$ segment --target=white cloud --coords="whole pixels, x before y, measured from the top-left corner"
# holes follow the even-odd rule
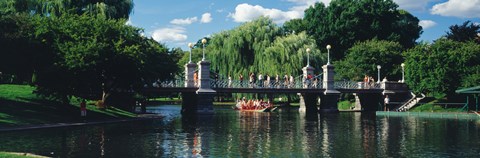
[[[421,25],[423,29],[427,29],[437,25],[437,23],[431,20],[421,20],[419,23],[420,27]]]
[[[437,4],[433,6],[431,10],[431,14],[433,14],[445,16],[450,16],[464,18],[480,18],[480,0],[449,0],[446,2]]]
[[[180,25],[188,25],[193,23],[194,22],[198,21],[198,18],[196,17],[190,17],[192,18],[180,19],[174,19],[171,21],[170,22],[171,24]]]
[[[262,16],[270,17],[274,22],[278,23],[282,23],[286,21],[291,19],[302,18],[303,16],[304,15],[296,11],[282,11],[278,9],[274,9],[263,8],[263,7],[259,5],[255,5],[255,6],[245,3],[236,6],[235,11],[234,13],[229,13],[229,17],[233,18],[235,22],[247,22]]]
[[[161,28],[154,31],[152,35],[152,38],[158,42],[180,42],[184,41],[189,37],[185,34],[186,32],[185,28],[181,27],[170,27],[168,28]]]
[[[129,18],[128,21],[125,22],[125,26],[126,25],[134,26],[131,20]]]
[[[393,1],[399,5],[399,8],[404,9],[410,11],[426,11],[429,3],[436,2],[440,0],[395,0]]]
[[[211,14],[209,13],[206,13],[202,14],[202,16],[200,22],[203,23],[210,23],[212,20]]]
[[[296,3],[296,6],[295,6],[289,9],[293,11],[299,12],[302,16],[303,18],[304,10],[305,10],[309,7],[313,5],[317,2],[321,2],[325,4],[328,7],[331,1],[332,0],[286,0],[290,2]]]

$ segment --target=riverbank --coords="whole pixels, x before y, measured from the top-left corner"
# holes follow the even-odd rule
[[[118,122],[132,120],[145,119],[145,118],[136,114],[116,108],[112,107],[105,109],[100,109],[95,106],[93,101],[87,104],[87,117],[81,117],[79,108],[78,101],[73,101],[69,104],[64,104],[33,95],[34,87],[23,85],[1,84],[0,87],[0,130],[17,129],[26,129],[44,127],[51,127],[77,125],[82,125],[98,123]]]

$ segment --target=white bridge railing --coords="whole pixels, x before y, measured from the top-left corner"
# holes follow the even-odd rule
[[[259,82],[258,80],[252,84],[248,80],[240,81],[241,80],[210,79],[211,88],[244,88],[267,89],[323,89],[323,84],[322,80],[316,79],[291,82],[287,81],[279,80],[281,81],[270,80],[270,82],[265,81]],[[381,87],[381,83],[369,83],[350,81],[334,81],[334,89],[384,89]],[[157,81],[150,85],[147,85],[147,87],[153,87],[158,88],[162,87],[167,88],[185,88],[185,79],[177,79],[175,80],[161,81]],[[195,87],[198,87],[197,83],[194,82]]]

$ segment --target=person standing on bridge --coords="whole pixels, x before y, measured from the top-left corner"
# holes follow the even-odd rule
[[[249,76],[249,80],[250,88],[253,88],[254,86],[254,80],[255,76],[253,72],[251,72]]]
[[[240,83],[240,87],[243,87],[243,80],[244,78],[242,74],[240,74],[239,77]]]
[[[259,72],[258,79],[258,85],[259,87],[263,87],[263,75],[260,73]]]
[[[390,100],[387,94],[384,100],[384,111],[389,111],[389,106],[388,108]]]
[[[230,74],[228,77],[228,88],[231,88],[232,86],[232,79]]]
[[[199,72],[195,71],[193,76],[194,80],[194,87],[198,87],[198,73]]]

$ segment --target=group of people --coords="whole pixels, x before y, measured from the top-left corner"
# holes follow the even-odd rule
[[[257,100],[259,99],[251,100],[247,100],[245,97],[240,100],[237,100],[236,109],[241,110],[258,110],[273,107],[273,104],[268,101],[266,102],[262,100],[264,99]]]
[[[364,80],[364,88],[368,88],[367,89],[371,87],[374,87],[375,81],[376,80],[372,77],[367,75],[365,75]]]
[[[259,73],[258,77],[254,74],[256,73],[251,72],[249,75],[249,87],[252,88],[258,87],[263,88],[294,88],[296,84],[295,78],[291,75],[284,75],[281,79],[280,75],[276,74],[274,78],[268,74],[264,75],[260,73]],[[312,76],[314,75],[310,74],[306,76],[304,76],[303,81],[304,88],[315,86],[315,88],[318,84],[318,78]],[[240,84],[243,85],[243,82],[244,78],[242,74],[239,75]],[[230,76],[228,77],[229,81],[229,87],[231,87],[231,78]]]

